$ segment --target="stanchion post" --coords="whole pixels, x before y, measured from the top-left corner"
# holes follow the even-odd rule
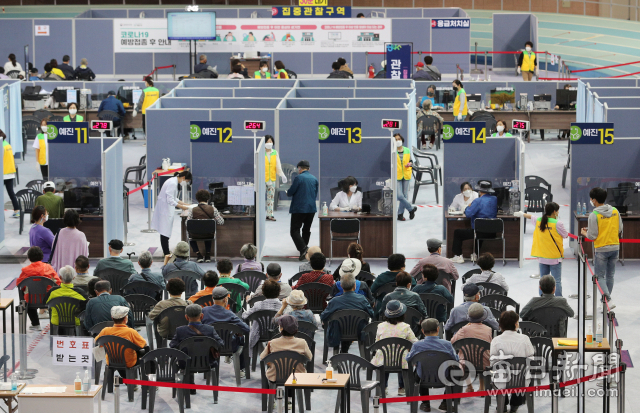
[[[35,374],[39,371],[35,369],[28,369],[27,340],[26,334],[27,330],[26,322],[27,318],[27,304],[23,299],[17,307],[17,309],[19,316],[19,338],[20,368],[18,372],[18,378],[22,380],[35,378]]]
[[[608,301],[607,302],[603,302],[603,314],[602,319],[603,337],[608,337],[608,333],[609,321],[608,317],[609,311],[607,307]]]
[[[276,391],[276,395],[277,409],[278,413],[284,413],[284,404],[283,400],[284,394],[284,388],[282,387],[277,387]],[[295,407],[293,409],[295,412]]]
[[[598,291],[597,286],[596,279],[595,275],[592,275],[592,299],[593,301],[592,306],[593,310],[592,317],[592,332],[595,336],[597,325],[597,309]]]
[[[562,62],[561,58],[562,57],[558,56],[558,70],[557,77],[560,78],[560,73]]]
[[[551,380],[550,384],[551,398],[551,413],[559,413],[558,406],[558,383],[552,380]]]
[[[485,72],[484,70],[485,77],[485,81],[487,81],[488,65],[488,52],[486,51],[485,50],[484,54]]]
[[[618,386],[617,403],[617,409],[618,413],[625,413],[625,387],[626,379],[625,379],[627,364],[621,361],[620,365],[620,369]]]
[[[368,51],[365,51],[365,74],[368,73],[368,66],[369,68],[368,59]]]
[[[122,380],[117,370],[114,374],[114,413],[119,413],[120,411],[120,385],[122,381]],[[104,383],[103,385],[108,385],[108,383]]]
[[[152,189],[151,185],[151,181],[150,181],[148,182],[147,183],[147,198],[148,220],[148,229],[144,229],[140,231],[143,233],[154,233],[158,232],[156,230],[151,228],[151,224],[152,218],[151,214],[152,204],[152,195],[151,193]]]
[[[174,63],[173,68],[173,81],[175,81],[176,77],[176,66]]]
[[[379,396],[375,396],[373,399],[373,407],[374,413],[379,413],[380,405],[380,400],[379,402],[380,397]]]
[[[128,221],[129,217],[128,210],[129,212],[128,197],[129,197],[127,192],[125,190],[124,199],[124,212],[123,210],[124,218],[124,241],[123,245],[128,246],[133,246],[136,244],[135,243],[127,241],[128,233]]]
[[[545,77],[548,78],[548,52],[545,51]]]

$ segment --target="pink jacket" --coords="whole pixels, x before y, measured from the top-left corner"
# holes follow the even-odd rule
[[[463,327],[455,334],[451,340],[451,344],[453,344],[457,341],[466,338],[474,338],[478,339],[483,340],[489,343],[492,341],[492,328],[488,326],[481,323],[470,323]],[[490,351],[485,351],[483,359],[483,368],[489,366]],[[464,359],[462,352],[460,352],[459,355],[460,361]]]

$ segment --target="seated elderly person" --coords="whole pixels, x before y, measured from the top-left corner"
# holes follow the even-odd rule
[[[294,337],[298,330],[298,323],[295,317],[288,315],[284,315],[278,319],[279,330],[282,336],[270,341],[264,350],[260,355],[260,359],[263,359],[270,354],[282,351],[293,351],[305,356],[310,360],[313,356],[305,339]],[[267,363],[267,367],[266,376],[269,381],[275,382],[276,378],[276,367],[271,363]],[[299,373],[306,373],[306,363],[298,363],[294,372]]]
[[[297,270],[301,273],[304,273],[313,271],[313,269],[310,262],[310,257],[314,254],[318,252],[322,252],[319,246],[310,246],[312,247],[308,247],[308,249],[305,255],[305,257],[306,261],[299,265],[299,270]]]
[[[428,134],[427,130],[424,130],[425,126],[420,119],[423,116],[433,116],[439,119],[439,126],[442,127],[444,121],[440,114],[432,110],[433,103],[431,99],[427,99],[422,102],[422,109],[418,109],[416,116],[418,119],[417,135],[420,140],[421,138],[423,147],[426,145],[426,137],[429,136],[429,143],[426,149],[432,149],[435,142],[435,133],[439,129],[436,125],[436,131],[433,133]]]
[[[219,279],[218,272],[210,270],[206,272],[202,279],[205,287],[204,289],[189,297],[188,302],[194,303],[200,298],[206,296],[211,296],[214,288],[218,285]]]
[[[283,315],[292,315],[299,321],[303,321],[311,323],[315,325],[318,330],[320,327],[316,320],[315,316],[311,310],[305,308],[308,301],[303,292],[295,289],[287,298],[283,299],[281,307],[278,312],[274,317],[274,322]]]
[[[280,285],[278,282],[271,280],[266,280],[262,286],[262,291],[266,299],[255,303],[254,305],[242,314],[243,320],[247,320],[251,314],[257,311],[264,310],[268,310],[279,311],[282,305],[278,297],[280,293]],[[258,322],[251,323],[250,340],[250,348],[253,352],[253,347],[257,344],[260,337],[260,327]]]
[[[439,274],[438,268],[432,264],[424,264],[422,271],[422,275],[423,283],[413,288],[412,291],[418,294],[434,294],[439,295],[447,299],[452,306],[454,303],[454,298],[445,286],[436,284]],[[447,318],[446,306],[440,304],[437,308],[435,315],[431,314],[432,318],[436,318],[441,322],[445,322]]]
[[[76,275],[73,281],[74,286],[88,286],[89,281],[93,279],[98,277],[89,274],[90,263],[88,258],[82,254],[76,258],[75,263],[75,269]]]
[[[153,263],[153,257],[149,251],[143,251],[138,258],[138,263],[141,269],[140,273],[134,273],[128,278],[128,283],[139,282],[147,282],[152,283],[164,289],[166,288],[166,283],[162,273],[154,272],[150,268]],[[152,290],[145,290],[147,291],[135,292],[148,295],[154,298],[158,301],[161,300],[162,292],[154,294]]]
[[[538,308],[557,308],[561,310],[565,313],[566,317],[560,319],[560,337],[566,337],[567,331],[567,319],[574,316],[574,311],[568,303],[565,297],[555,296],[556,284],[554,277],[550,274],[540,277],[539,286],[543,296],[532,298],[524,307],[521,311],[520,316],[523,321],[532,321],[545,324],[544,320],[540,320],[531,313]]]
[[[418,280],[418,285],[426,282],[423,276],[421,281],[420,279],[420,275],[423,271],[425,265],[430,264],[435,266],[438,270],[442,270],[448,273],[456,280],[458,280],[459,276],[457,269],[451,260],[442,255],[442,242],[440,239],[432,238],[427,240],[427,245],[429,256],[419,260],[410,272],[410,275]],[[446,277],[441,284],[451,293],[451,287],[450,282]]]
[[[166,288],[170,296],[170,298],[157,303],[149,313],[148,317],[152,320],[155,320],[163,310],[176,306],[180,306],[185,307],[191,303],[189,303],[181,298],[185,290],[185,284],[179,277],[168,280]],[[161,320],[157,328],[159,335],[164,338],[168,338],[169,320],[165,318],[166,319]]]
[[[112,292],[110,282],[105,280],[96,281],[94,288],[97,296],[95,298],[88,301],[85,312],[84,325],[88,332],[95,325],[101,322],[107,321],[111,321],[111,308],[115,306],[123,306],[129,308],[129,304],[124,297],[117,295],[111,295]],[[129,318],[129,326],[133,328],[133,320]]]
[[[87,294],[83,289],[75,287],[72,282],[76,274],[72,266],[65,266],[60,270],[59,274],[61,282],[60,286],[52,287],[45,295],[44,299],[46,303],[56,298],[65,297],[73,298],[81,301],[76,311],[78,313],[86,309],[86,301],[88,298]],[[55,325],[59,325],[59,320],[57,312],[55,308],[53,308],[51,314],[51,324]],[[80,320],[76,316],[75,320],[76,326],[80,326]]]
[[[147,350],[148,348],[146,340],[134,329],[127,326],[128,320],[129,308],[122,306],[115,306],[110,309],[111,317],[114,323],[113,327],[105,327],[95,338],[96,342],[101,336],[115,336],[123,338],[129,341],[142,349]],[[124,354],[127,368],[130,368],[136,365],[138,360],[138,355],[133,349],[126,349]],[[117,369],[121,377],[126,377],[126,371],[123,369]],[[109,365],[108,355],[106,361]]]
[[[179,241],[175,247],[172,255],[165,255],[164,264],[161,268],[163,277],[166,279],[171,278],[167,275],[173,271],[190,271],[195,273],[199,281],[206,272],[194,262],[190,261],[190,251],[189,244],[183,241]],[[198,291],[198,283],[194,280],[188,291]]]
[[[412,286],[412,277],[406,271],[401,271],[396,276],[396,286],[395,290],[388,294],[386,294],[382,301],[382,309],[386,308],[387,303],[393,300],[398,300],[407,306],[419,311],[422,316],[426,318],[427,314],[426,308],[420,297],[420,295],[410,290]]]
[[[42,262],[44,256],[40,247],[34,246],[27,251],[27,257],[30,263],[30,265],[23,267],[20,275],[16,281],[16,285],[20,286],[21,283],[26,279],[32,277],[41,277],[48,278],[55,281],[58,286],[61,282],[61,281],[57,273],[49,264]],[[27,314],[32,324],[29,328],[36,330],[41,330],[40,325],[38,311],[36,308],[27,308]],[[24,292],[24,299],[29,303],[29,296],[26,287],[20,287]]]
[[[218,284],[221,285],[228,283],[236,284],[240,285],[248,291],[246,292],[251,291],[249,285],[243,281],[235,278],[230,275],[233,269],[233,263],[228,259],[220,259],[217,264],[217,269],[219,273],[219,277]],[[239,312],[242,308],[245,297],[238,292],[232,292],[230,298],[236,303],[236,307],[231,309],[235,312]]]
[[[466,282],[478,283],[482,282],[487,283],[494,283],[504,288],[508,293],[509,287],[504,277],[501,273],[492,271],[495,264],[495,260],[492,254],[487,252],[480,255],[477,262],[478,265],[483,272],[479,274],[473,274]]]
[[[269,279],[274,281],[278,283],[280,287],[280,293],[278,297],[279,299],[283,299],[289,296],[292,291],[291,286],[286,283],[281,282],[282,273],[280,265],[276,263],[272,263],[267,266],[267,270],[266,274]],[[254,294],[250,297],[253,298],[254,296],[263,295],[262,289],[264,284],[259,285]]]
[[[120,255],[122,252],[124,244],[121,240],[114,239],[109,242],[109,250],[110,256],[102,259],[97,263],[94,273],[105,269],[114,269],[128,273],[128,274],[132,274],[136,272],[132,263],[129,259],[123,258]]]
[[[478,302],[480,298],[480,293],[483,289],[482,287],[472,283],[467,282],[463,288],[463,295],[464,302],[458,306],[453,308],[445,325],[445,331],[449,331],[456,324],[463,321],[468,321],[468,308],[474,303]],[[485,322],[495,330],[498,330],[499,326],[496,320],[491,312],[488,308],[483,306],[484,310],[487,315]]]
[[[257,254],[257,247],[250,243],[246,243],[241,248],[240,253],[244,258],[244,262],[237,265],[236,273],[244,271],[255,271],[264,272],[264,264],[256,260]]]
[[[344,276],[346,274],[352,274],[355,278],[359,275],[362,269],[362,262],[356,258],[346,258],[338,269],[340,277]],[[356,285],[355,292],[366,297],[370,304],[373,304],[373,299],[369,287],[366,282],[362,282],[356,279]],[[336,297],[341,295],[344,293],[340,281],[337,281],[332,288],[331,296]]]
[[[325,273],[326,257],[322,253],[318,252],[310,256],[310,261],[313,271],[302,275],[298,280],[296,284],[293,288],[294,290],[307,283],[322,283],[331,286],[335,285],[335,282],[332,275],[326,272]]]
[[[192,208],[189,208],[187,220],[208,220],[215,219],[217,225],[224,225],[224,219],[214,206],[208,204],[210,193],[206,190],[202,189],[197,191],[195,198],[199,205]],[[196,259],[198,263],[207,262],[211,262],[211,251],[212,241],[203,241],[204,245],[204,258],[199,245],[200,242],[196,239],[210,239],[214,237],[215,233],[211,233],[207,234],[189,234],[189,237],[193,239],[190,243],[191,247],[196,253]]]

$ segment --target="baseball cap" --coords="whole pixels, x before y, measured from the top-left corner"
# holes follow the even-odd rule
[[[223,299],[229,295],[229,291],[225,288],[220,286],[213,288],[212,294],[212,298],[215,300],[219,300]]]
[[[468,283],[464,285],[463,289],[463,293],[465,297],[472,297],[474,296],[484,289],[484,287],[477,285],[474,283]]]
[[[414,66],[417,67],[424,67],[424,63],[420,62],[419,62]]]
[[[48,181],[43,184],[43,189],[45,189],[50,188],[55,190],[56,187],[54,182],[50,181]]]
[[[278,323],[280,327],[289,334],[296,334],[298,331],[298,323],[296,318],[290,315],[284,315],[278,319]]]

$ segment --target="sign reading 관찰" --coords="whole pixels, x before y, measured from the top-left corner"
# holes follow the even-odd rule
[[[362,133],[361,122],[319,122],[319,143],[353,143],[357,144],[362,142]]]
[[[447,143],[486,143],[486,122],[444,122],[443,129],[443,140]]]
[[[47,126],[47,136],[49,144],[56,143],[69,143],[88,144],[88,138],[89,134],[88,129],[88,122],[49,122]]]
[[[571,144],[601,144],[608,145],[614,143],[614,123],[571,123],[570,134],[570,138]]]
[[[232,143],[232,125],[230,121],[190,121],[190,138],[192,143]]]

